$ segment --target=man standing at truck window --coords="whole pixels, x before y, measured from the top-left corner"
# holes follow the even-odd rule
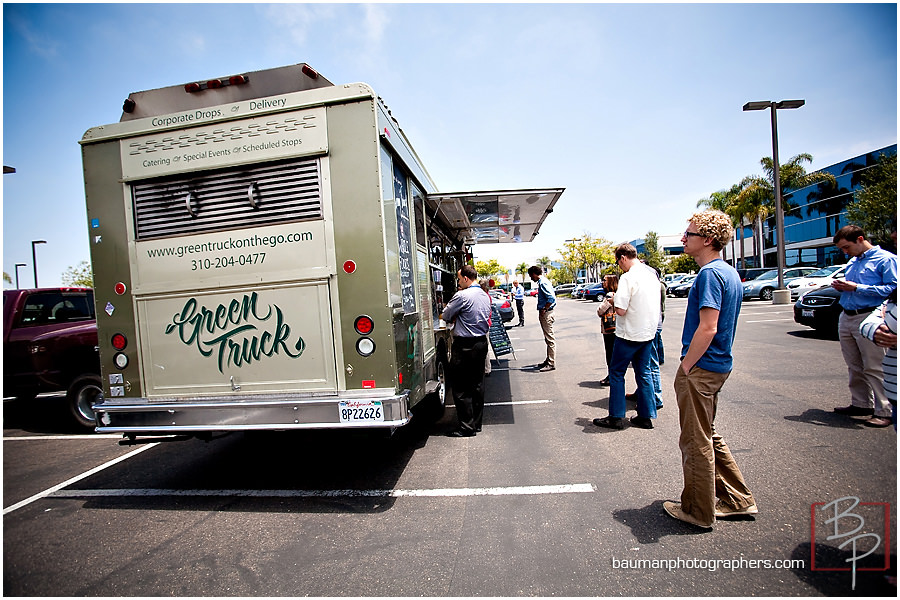
[[[471,437],[481,430],[484,404],[484,375],[488,349],[488,334],[491,311],[491,300],[478,283],[476,270],[470,265],[465,265],[457,273],[458,290],[448,303],[440,318],[453,323],[453,341],[451,347],[450,370],[450,381],[459,424],[455,430],[448,434],[452,437]]]
[[[517,326],[524,326],[524,304],[525,294],[524,287],[520,285],[518,281],[514,279],[513,283],[514,289],[514,294],[513,294],[516,304],[519,322],[518,322]]]
[[[752,515],[758,512],[754,498],[722,437],[715,431],[714,424],[719,393],[730,374],[733,364],[732,348],[743,296],[741,280],[736,270],[721,259],[720,253],[734,235],[730,217],[719,211],[710,210],[693,214],[682,237],[685,254],[692,256],[701,267],[689,293],[682,336],[681,363],[677,370],[674,386],[679,409],[680,439],[684,484],[680,502],[663,501],[664,511],[674,518],[705,529],[711,529],[716,518],[738,515]]]
[[[539,319],[547,348],[547,358],[535,368],[540,371],[555,371],[555,339],[553,330],[554,318],[554,311],[556,303],[555,292],[547,277],[543,275],[542,267],[535,265],[528,268],[528,274],[532,281],[538,283],[537,307],[539,315]]]
[[[892,421],[892,409],[884,390],[881,364],[886,351],[861,335],[859,328],[864,319],[881,305],[897,286],[897,256],[867,241],[863,230],[855,225],[848,225],[839,229],[833,240],[834,244],[850,258],[843,278],[832,281],[832,287],[841,292],[840,303],[842,311],[839,317],[839,335],[842,353],[849,372],[850,405],[833,409],[836,413],[851,416],[866,416],[870,418],[862,423],[870,427],[888,427]]]

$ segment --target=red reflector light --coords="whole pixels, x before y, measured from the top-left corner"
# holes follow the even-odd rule
[[[238,85],[242,84],[247,83],[248,79],[242,75],[237,75],[229,77],[229,85]]]
[[[361,335],[368,335],[372,332],[374,328],[374,324],[371,318],[365,315],[357,317],[354,323],[354,326],[357,332]]]
[[[351,274],[355,272],[356,268],[356,263],[352,260],[348,260],[343,263],[343,269],[346,273]]]
[[[362,388],[365,389],[375,389],[376,385],[374,380],[363,380],[362,383]]]
[[[210,89],[217,89],[222,87],[222,81],[218,79],[212,79],[207,82],[207,88]]]
[[[302,70],[303,73],[312,79],[317,79],[319,75],[316,71],[307,65],[303,65]]]
[[[125,336],[121,333],[117,333],[112,336],[111,341],[112,345],[115,349],[120,351],[124,349],[127,345],[127,340]]]
[[[194,83],[189,83],[184,86],[185,91],[189,93],[192,93],[197,92],[201,90],[201,87],[199,83],[193,82]]]
[[[398,372],[398,382],[401,386],[403,382],[403,376],[402,372]]]
[[[126,291],[126,285],[122,282],[117,282],[114,287],[114,290],[117,295],[123,295]]]

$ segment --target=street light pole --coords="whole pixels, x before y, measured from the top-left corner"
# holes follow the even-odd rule
[[[793,109],[800,108],[805,104],[805,100],[785,100],[778,102],[771,101],[749,102],[742,107],[744,111],[771,109],[771,120],[773,147],[774,188],[776,211],[776,250],[778,277],[777,289],[773,294],[773,304],[785,304],[790,302],[790,292],[784,288],[785,249],[784,232],[784,216],[780,178],[780,165],[778,155],[777,120],[776,109]]]
[[[33,263],[34,283],[34,287],[38,289],[38,269],[37,265],[35,248],[37,244],[44,244],[48,243],[44,240],[35,240],[31,242],[32,247]]]
[[[20,289],[19,282],[19,275],[18,270],[20,266],[25,267],[23,266],[28,266],[24,263],[16,263],[15,266],[16,285],[16,289]]]

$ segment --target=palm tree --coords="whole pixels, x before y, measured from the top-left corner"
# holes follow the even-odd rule
[[[546,273],[551,264],[551,260],[546,256],[537,259],[537,265],[541,266],[545,273]]]
[[[738,213],[750,220],[754,229],[754,250],[759,258],[759,267],[763,262],[763,242],[759,239],[762,229],[762,222],[775,212],[774,175],[774,163],[771,157],[763,157],[760,161],[766,176],[747,176],[741,183],[742,189],[735,199]],[[784,196],[784,189],[798,189],[819,182],[836,182],[834,176],[825,172],[807,173],[803,163],[812,163],[813,157],[807,153],[801,153],[779,166],[783,207],[786,213],[795,207]]]
[[[727,214],[731,217],[733,226],[740,231],[740,260],[741,268],[745,268],[744,245],[744,227],[742,226],[743,216],[738,210],[736,199],[742,190],[742,183],[738,183],[727,189],[720,190],[712,193],[709,197],[701,199],[697,202],[697,207],[705,207],[721,211]]]
[[[530,266],[528,263],[523,262],[518,265],[515,272],[517,274],[521,274],[522,278],[521,281],[525,281],[527,272]]]

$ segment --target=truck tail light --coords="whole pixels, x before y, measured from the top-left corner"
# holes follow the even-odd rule
[[[370,335],[374,328],[374,324],[373,320],[369,317],[365,315],[360,315],[354,322],[354,327],[357,332],[361,335]]]
[[[127,338],[123,335],[125,334],[117,333],[111,337],[111,343],[114,349],[121,351],[127,346]]]

